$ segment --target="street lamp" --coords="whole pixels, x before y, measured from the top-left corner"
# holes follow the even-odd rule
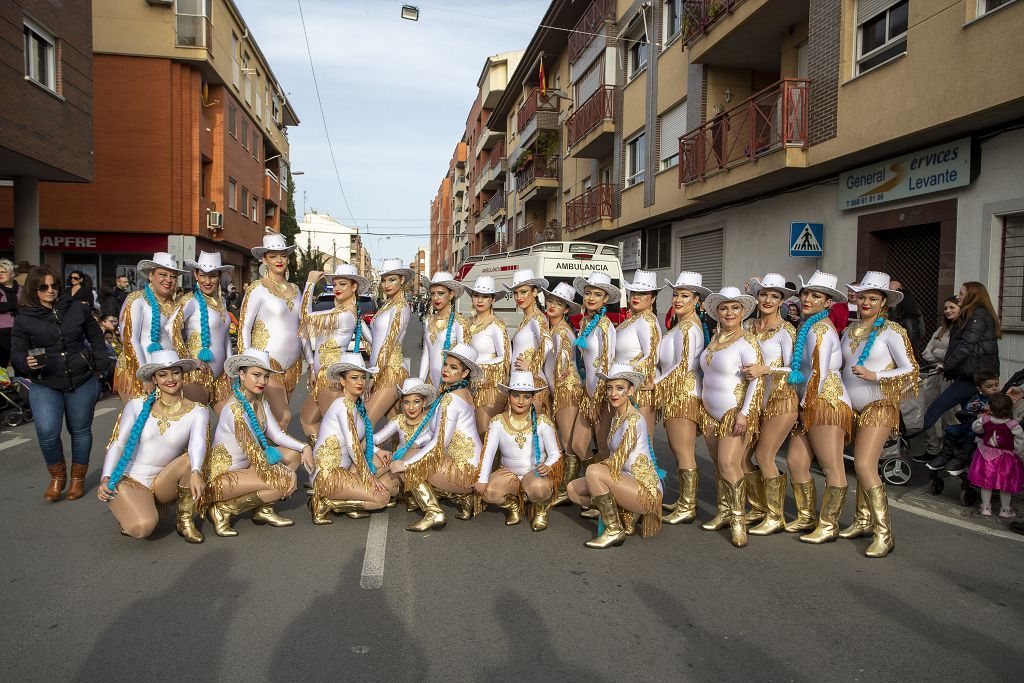
[[[412,21],[418,21],[419,17],[419,10],[417,7],[410,5],[403,5],[401,9],[401,18]]]

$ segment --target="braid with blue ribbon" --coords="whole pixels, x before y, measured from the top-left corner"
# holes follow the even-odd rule
[[[705,347],[709,344],[711,339],[711,335],[705,318],[702,314],[702,306],[699,299],[695,307],[695,311],[701,323],[704,339]]]
[[[144,294],[150,307],[151,314],[150,333],[150,337],[151,343],[147,346],[147,351],[151,353],[162,350],[162,346],[160,343],[161,331],[160,308],[154,293],[151,288],[150,284],[147,283],[144,288]]]
[[[392,460],[401,460],[412,447],[415,441],[429,422],[439,405],[443,396],[447,394],[469,386],[468,380],[464,379],[455,384],[442,390],[442,391],[430,406],[428,412],[407,441],[405,445],[396,450],[392,457]]]
[[[198,360],[208,363],[215,359],[210,348],[211,344],[211,339],[207,301],[199,286],[198,281],[194,282],[194,296],[199,308],[200,316],[200,329],[202,348],[197,356]]]
[[[358,413],[363,420],[364,428],[365,451],[364,455],[365,461],[371,474],[376,474],[377,470],[373,462],[374,448],[373,425],[368,415],[365,405],[361,396],[355,401],[355,406]]]
[[[607,306],[602,306],[599,312],[593,316],[585,328],[581,328],[580,332],[574,343],[576,347],[581,350],[586,349],[587,339],[599,323],[601,318],[605,316],[607,311]],[[576,353],[575,358],[577,371],[581,380],[585,380],[586,376],[582,357],[582,353]]]
[[[787,378],[787,383],[792,384],[801,384],[806,380],[802,371],[803,358],[803,354],[808,334],[813,327],[827,316],[829,312],[828,307],[820,312],[809,318],[802,324],[798,332],[793,351],[793,356],[791,364],[791,370]]]
[[[537,472],[538,476],[545,476],[538,473],[537,469],[542,464],[540,443],[538,431],[538,423],[536,407],[531,404],[531,416],[532,442],[534,457],[534,471]]]
[[[443,352],[445,353],[449,350],[451,342],[451,337],[455,316],[455,309],[454,302],[450,303],[451,308],[444,341]]]
[[[871,350],[881,329],[885,323],[885,319],[880,316],[875,319],[872,325],[872,328],[864,348],[861,353],[857,361],[856,366],[863,366],[868,358]]]
[[[250,428],[253,434],[256,438],[260,446],[264,450],[268,464],[273,465],[277,464],[281,459],[281,453],[276,447],[269,444],[262,428],[260,427],[257,416],[251,404],[245,396],[241,389],[241,382],[239,378],[236,378],[233,388],[233,393],[243,408],[247,416]]]
[[[138,416],[133,424],[129,437],[123,451],[114,468],[106,485],[110,493],[116,493],[116,486],[121,480],[137,449],[144,427],[150,415],[157,396],[156,391],[152,391],[147,397]]]
[[[359,303],[357,298],[355,305],[355,324],[354,347],[355,353],[360,353],[360,348],[362,337],[362,330],[361,311]]]

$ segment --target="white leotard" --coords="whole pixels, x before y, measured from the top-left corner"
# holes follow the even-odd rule
[[[175,459],[185,453],[189,456],[192,471],[201,471],[206,455],[209,426],[209,412],[205,405],[195,403],[190,410],[177,417],[165,418],[151,413],[143,428],[141,437],[132,459],[125,471],[125,475],[151,489],[158,474]],[[134,424],[141,412],[145,398],[135,398],[126,403],[117,424],[115,438],[106,451],[101,477],[110,477],[127,443]]]
[[[488,427],[486,442],[480,474],[478,479],[478,483],[488,483],[493,467],[495,456],[500,453],[502,468],[511,472],[521,479],[535,467],[535,454],[531,426],[520,432],[512,426],[508,412],[493,417]],[[554,426],[549,418],[541,414],[537,418],[537,432],[541,463],[549,466],[556,464],[561,456]]]

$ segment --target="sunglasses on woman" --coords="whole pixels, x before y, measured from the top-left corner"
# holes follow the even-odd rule
[[[37,285],[37,292],[54,291],[58,291],[59,285],[54,284],[41,283]]]

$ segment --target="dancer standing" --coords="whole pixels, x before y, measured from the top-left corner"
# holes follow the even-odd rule
[[[608,435],[611,417],[605,402],[605,384],[599,373],[607,373],[612,364],[616,343],[616,330],[606,316],[607,309],[606,305],[609,300],[619,300],[621,293],[605,273],[590,272],[587,278],[577,277],[574,281],[574,288],[583,298],[584,315],[580,323],[581,330],[574,344],[580,349],[577,362],[583,366],[580,374],[583,379],[583,392],[572,438],[572,450],[582,460],[591,460],[591,442],[596,439],[600,457],[604,460],[608,455]]]
[[[184,373],[196,371],[201,363],[191,358],[181,359],[174,350],[161,350],[150,353],[150,361],[138,369],[138,379],[155,384],[155,388],[147,397],[132,399],[125,406],[115,425],[107,450],[97,495],[99,500],[108,504],[124,535],[141,539],[151,535],[159,522],[158,504],[177,502],[176,530],[188,543],[202,543],[204,539],[195,524],[196,501],[201,499],[204,489],[202,473],[209,437],[209,413],[206,406],[183,397]]]
[[[513,297],[517,307],[523,314],[523,318],[511,339],[512,366],[515,370],[532,372],[536,386],[546,384],[543,369],[546,345],[550,339],[548,321],[539,308],[538,297],[541,291],[549,286],[548,281],[544,278],[536,277],[531,269],[519,269],[513,275],[513,284],[505,286]],[[534,404],[541,413],[548,414],[549,408],[547,389],[534,394]]]
[[[253,256],[261,261],[266,268],[266,275],[248,286],[240,308],[238,348],[265,351],[269,356],[273,373],[266,388],[265,397],[281,429],[286,429],[291,419],[290,398],[302,372],[302,345],[297,333],[301,312],[299,288],[286,280],[289,255],[295,250],[295,246],[286,244],[283,236],[279,234],[264,235],[262,247],[251,248]]]
[[[702,275],[694,272],[680,272],[675,282],[665,281],[673,290],[672,298],[673,316],[669,329],[660,341],[658,354],[659,370],[654,382],[654,404],[661,414],[671,448],[675,456],[678,470],[680,492],[676,503],[665,508],[671,513],[664,516],[663,521],[668,524],[691,523],[696,519],[698,475],[695,453],[697,434],[707,418],[701,401],[702,377],[699,358],[706,344],[706,328],[698,313],[701,299],[711,294],[711,290],[702,286]]]
[[[873,533],[873,541],[865,553],[869,557],[884,557],[894,548],[894,542],[889,519],[887,498],[884,485],[878,473],[879,460],[888,438],[899,436],[900,402],[907,391],[918,392],[919,367],[906,331],[899,325],[885,319],[882,312],[899,304],[904,294],[891,288],[889,274],[868,271],[860,283],[848,285],[848,289],[858,294],[859,320],[845,328],[841,344],[844,361],[843,382],[847,388],[852,405],[857,414],[857,426],[854,444],[854,463],[857,475],[857,502],[854,524],[837,534],[842,538],[854,538]]]
[[[180,298],[171,323],[173,337],[179,357],[201,360],[199,368],[188,373],[185,379],[184,395],[194,401],[214,406],[218,414],[231,395],[230,383],[223,369],[224,362],[232,352],[229,331],[230,322],[224,301],[220,296],[221,275],[234,271],[234,266],[223,264],[220,252],[209,253],[202,250],[196,261],[186,261],[186,266],[193,271],[195,282],[193,290]]]
[[[461,344],[465,341],[465,332],[468,327],[468,321],[455,311],[455,301],[463,294],[464,288],[450,273],[442,271],[434,274],[430,281],[429,294],[432,311],[425,321],[423,347],[419,373],[420,380],[428,381],[432,386],[440,387],[445,352],[456,345]]]
[[[380,271],[380,283],[386,302],[374,315],[370,324],[371,339],[370,366],[379,368],[379,372],[373,379],[371,394],[366,403],[371,420],[375,425],[393,408],[400,395],[399,389],[409,373],[403,362],[402,344],[410,317],[410,307],[406,297],[407,286],[412,280],[415,274],[412,269],[404,267],[401,259],[384,259]]]
[[[506,400],[497,385],[508,378],[510,370],[511,346],[504,322],[493,314],[493,304],[505,297],[505,292],[498,292],[493,277],[482,276],[477,278],[473,285],[465,287],[471,294],[475,315],[470,321],[466,333],[467,341],[477,352],[477,361],[483,372],[481,379],[474,385],[474,396],[478,429],[481,434],[486,433],[492,417],[504,411]]]
[[[628,364],[646,376],[645,381],[636,394],[636,402],[639,410],[646,420],[649,432],[653,431],[655,418],[653,383],[657,369],[661,332],[654,308],[658,293],[663,288],[657,285],[657,275],[651,271],[637,270],[634,274],[633,282],[623,282],[623,288],[629,292],[629,317],[616,327],[615,353],[613,362],[617,364]]]
[[[561,476],[561,454],[553,424],[548,417],[537,412],[534,402],[535,394],[547,388],[547,384],[536,384],[530,371],[513,371],[508,384],[499,383],[500,390],[508,395],[508,410],[493,418],[488,428],[480,475],[473,489],[487,503],[497,505],[507,511],[506,526],[520,523],[525,501],[532,503],[531,527],[534,532],[547,529],[548,515],[556,488]],[[501,467],[491,472],[497,454],[501,456]]]
[[[175,348],[171,322],[174,311],[174,299],[178,278],[183,272],[172,255],[165,252],[156,252],[152,259],[144,259],[137,264],[137,272],[149,280],[142,290],[129,294],[120,312],[119,325],[122,338],[122,352],[117,361],[114,376],[114,388],[124,403],[147,394],[149,390],[137,376],[138,369],[150,361],[150,355],[156,351]]]

